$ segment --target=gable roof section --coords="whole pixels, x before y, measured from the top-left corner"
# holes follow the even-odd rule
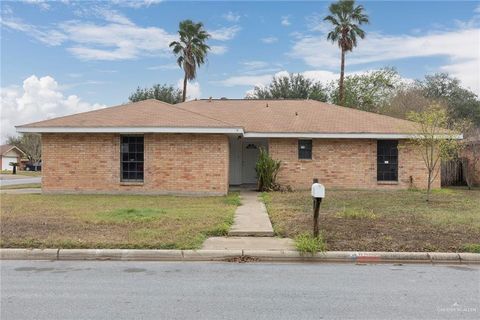
[[[206,100],[195,100],[174,105],[151,99],[143,101],[47,120],[17,127],[18,132],[112,132],[127,133],[132,132],[145,133],[149,132],[196,133],[224,133],[241,134],[247,137],[349,138],[395,139],[410,138],[418,132],[418,125],[413,122],[387,116],[329,104],[313,100],[238,100],[234,99]]]
[[[241,128],[237,128],[235,125],[194,112],[177,108],[170,104],[153,99],[141,101],[72,115],[70,115],[33,123],[25,125],[17,126],[17,131],[22,132],[134,132],[199,132],[228,133],[231,131],[241,131]]]
[[[4,155],[10,151],[14,150],[15,151],[21,156],[25,156],[25,154],[22,150],[17,147],[13,145],[9,145],[8,144],[4,145],[0,145],[0,155]]]

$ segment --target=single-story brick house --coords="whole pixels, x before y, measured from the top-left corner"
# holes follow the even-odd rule
[[[230,185],[251,184],[256,182],[255,166],[261,146],[266,148],[272,157],[283,161],[277,182],[298,189],[309,188],[315,176],[327,187],[362,188],[391,188],[426,187],[427,173],[421,155],[407,142],[417,131],[417,124],[408,121],[310,100],[261,100],[209,99],[198,100],[172,105],[155,100],[147,100],[33,123],[16,127],[18,132],[36,132],[42,135],[42,191],[47,192],[65,192],[102,193],[203,194],[219,195],[227,193]],[[440,187],[440,179],[436,180],[433,187]]]

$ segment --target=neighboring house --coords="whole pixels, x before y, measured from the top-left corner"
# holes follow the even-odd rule
[[[226,194],[230,185],[251,184],[256,182],[255,166],[261,146],[266,148],[272,157],[282,161],[278,182],[299,189],[309,188],[314,177],[327,187],[392,189],[390,188],[426,187],[427,171],[420,155],[408,142],[418,131],[415,123],[386,116],[328,104],[312,100],[194,100],[193,101],[172,105],[155,100],[149,100],[18,126],[16,131],[41,133],[43,168],[42,188],[44,192],[74,192],[178,194]],[[440,178],[432,186],[440,188]]]
[[[25,156],[25,153],[21,150],[15,146],[9,145],[1,145],[0,147],[1,169],[1,170],[5,170],[12,171],[14,167],[10,165],[11,162],[20,164],[21,163],[21,159]]]

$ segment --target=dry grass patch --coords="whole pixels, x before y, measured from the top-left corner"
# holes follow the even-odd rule
[[[355,190],[328,190],[320,211],[320,228],[324,236],[328,250],[396,251],[476,251],[480,245],[480,190],[469,190],[458,188],[451,188],[432,191],[430,204],[426,202],[424,192],[411,190],[389,191]],[[312,232],[312,201],[309,190],[302,192],[283,193],[277,192],[265,193],[263,197],[275,230],[278,235],[293,238],[305,232]]]
[[[103,248],[167,248],[188,249],[199,248],[206,237],[210,235],[225,235],[233,221],[234,212],[240,200],[237,192],[224,197],[189,197],[126,195],[82,195],[2,194],[0,215],[1,227],[1,247]]]

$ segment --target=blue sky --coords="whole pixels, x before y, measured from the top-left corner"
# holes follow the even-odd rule
[[[213,38],[208,42],[213,50],[209,55],[207,64],[200,68],[197,80],[189,85],[190,98],[226,97],[241,98],[256,85],[266,85],[274,75],[297,71],[315,80],[330,81],[338,77],[339,61],[339,49],[324,39],[329,27],[322,20],[327,13],[329,2],[314,1],[306,2],[269,1],[265,2],[226,1],[204,2],[183,2],[149,0],[130,2],[122,0],[89,2],[28,0],[11,2],[2,1],[1,32],[2,139],[14,132],[12,125],[126,102],[130,93],[138,86],[150,86],[155,83],[167,83],[177,86],[183,75],[168,47],[169,42],[175,39],[179,20],[188,19],[203,22]],[[347,55],[347,73],[363,72],[385,66],[395,67],[405,79],[416,79],[433,72],[446,71],[459,78],[465,87],[480,93],[480,5],[474,1],[393,1],[361,1],[370,17],[371,23],[365,27],[367,38],[359,43],[359,47]]]

